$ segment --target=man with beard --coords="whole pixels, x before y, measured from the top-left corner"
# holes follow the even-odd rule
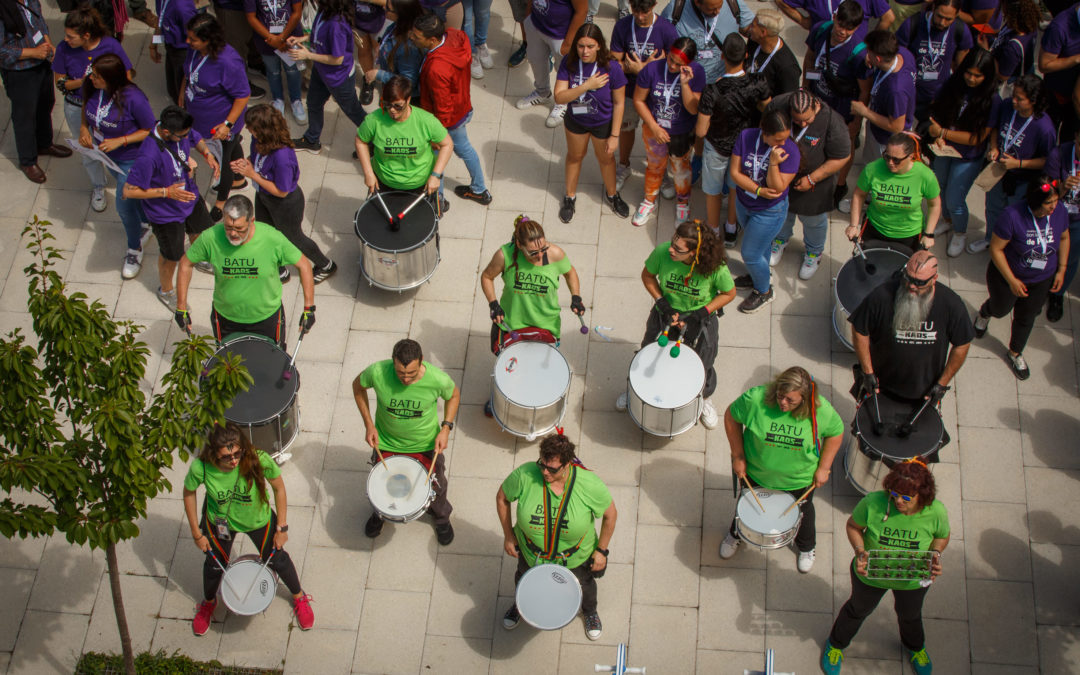
[[[306,334],[315,323],[314,282],[311,262],[280,232],[267,224],[255,222],[253,203],[244,195],[234,195],[225,202],[223,209],[223,221],[205,231],[190,247],[180,262],[177,281],[177,307],[174,318],[181,329],[188,330],[191,324],[187,301],[187,295],[193,269],[197,263],[206,261],[213,265],[215,278],[211,319],[212,332],[219,342],[230,333],[247,332],[262,335],[285,347],[286,333],[279,268],[285,265],[294,265],[298,268],[304,297],[304,308],[299,324],[301,334]]]
[[[900,401],[917,405],[929,397],[934,405],[938,404],[966,358],[970,343],[975,337],[974,327],[959,296],[944,284],[937,283],[938,261],[929,251],[921,250],[911,256],[901,272],[872,291],[849,317],[852,327],[852,340],[858,360],[855,370],[856,380],[853,392],[859,400],[863,394],[878,391]]]

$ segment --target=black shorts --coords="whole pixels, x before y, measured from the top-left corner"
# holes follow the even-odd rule
[[[564,127],[570,132],[579,135],[590,134],[596,138],[601,139],[608,139],[612,134],[612,121],[610,120],[603,125],[588,127],[577,122],[569,112],[564,117]]]
[[[151,223],[152,230],[158,242],[160,254],[163,259],[172,262],[178,262],[185,252],[184,243],[185,234],[198,234],[213,226],[205,202],[197,197],[195,207],[190,215],[183,222]]]

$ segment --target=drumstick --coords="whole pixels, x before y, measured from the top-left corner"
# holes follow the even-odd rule
[[[876,265],[870,263],[858,239],[853,241],[856,252],[863,262],[864,269],[867,275],[872,276],[876,273]]]
[[[813,485],[808,489],[792,504],[780,514],[781,516],[785,515],[793,508],[803,502],[810,493],[817,487]]]
[[[384,214],[388,218],[388,222],[392,227],[395,223],[395,220],[388,207],[382,197],[380,192],[377,190],[373,192],[376,199],[380,205]]]
[[[384,469],[389,472],[389,469],[386,464],[385,459],[383,455],[376,445],[374,448]]]
[[[273,549],[263,565],[259,574],[256,574],[240,602],[242,603],[246,602],[249,595],[261,576],[261,571],[266,569],[270,561],[273,557],[277,549]]]
[[[415,200],[406,207],[403,211],[399,213],[397,217],[399,221],[404,219],[405,215],[415,207],[421,201],[427,196],[422,192]]]
[[[675,345],[671,348],[670,353],[671,358],[676,358],[679,356],[681,349],[680,344],[681,346],[681,335],[677,339]]]
[[[432,459],[431,463],[430,463],[425,482],[425,484],[430,484],[431,476],[433,472],[435,461],[438,455],[436,454]],[[406,499],[410,498],[415,490],[416,486],[418,482],[414,482],[412,486]]]
[[[583,334],[588,334],[589,330],[585,323],[582,315],[576,315],[581,325],[580,332]]]
[[[765,510],[756,493],[749,481],[745,476],[740,477],[745,483],[750,492],[761,511],[764,515]]]
[[[668,334],[669,329],[666,327],[660,336],[657,341],[660,346],[663,347],[667,345],[669,341]]]
[[[498,325],[502,330],[508,334],[511,339],[517,340],[519,336],[518,332],[510,329],[504,322],[500,322]]]
[[[884,431],[884,424],[881,417],[879,400],[876,389],[871,395],[873,424],[872,422],[873,432],[876,436],[880,436]]]
[[[301,332],[295,349],[291,357],[282,374],[282,379],[286,381],[291,380],[292,372],[296,357],[299,352],[304,334],[305,333]]]
[[[903,438],[908,436],[911,432],[915,424],[921,415],[929,405],[931,399],[927,398],[919,408],[914,412],[912,416],[901,425],[897,431],[897,436]]]
[[[234,585],[229,581],[227,575],[224,574],[228,570],[217,558],[211,549],[204,553],[213,560],[223,572],[223,580],[229,587],[235,595],[239,596]]]

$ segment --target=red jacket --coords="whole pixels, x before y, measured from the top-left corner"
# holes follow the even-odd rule
[[[472,109],[470,96],[472,51],[468,38],[463,31],[447,27],[443,44],[428,52],[420,73],[420,95],[421,107],[435,115],[442,125],[448,129],[460,123]]]

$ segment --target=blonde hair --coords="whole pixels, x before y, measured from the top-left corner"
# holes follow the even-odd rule
[[[782,15],[778,10],[771,8],[765,8],[757,11],[756,16],[758,23],[766,32],[771,37],[779,35],[783,28],[784,24],[784,20]]]
[[[794,366],[783,371],[771,382],[766,386],[765,403],[774,407],[779,407],[778,396],[798,391],[802,396],[802,402],[790,412],[795,419],[805,419],[811,415],[811,406],[815,403],[812,398],[815,394],[812,376],[802,367]]]

